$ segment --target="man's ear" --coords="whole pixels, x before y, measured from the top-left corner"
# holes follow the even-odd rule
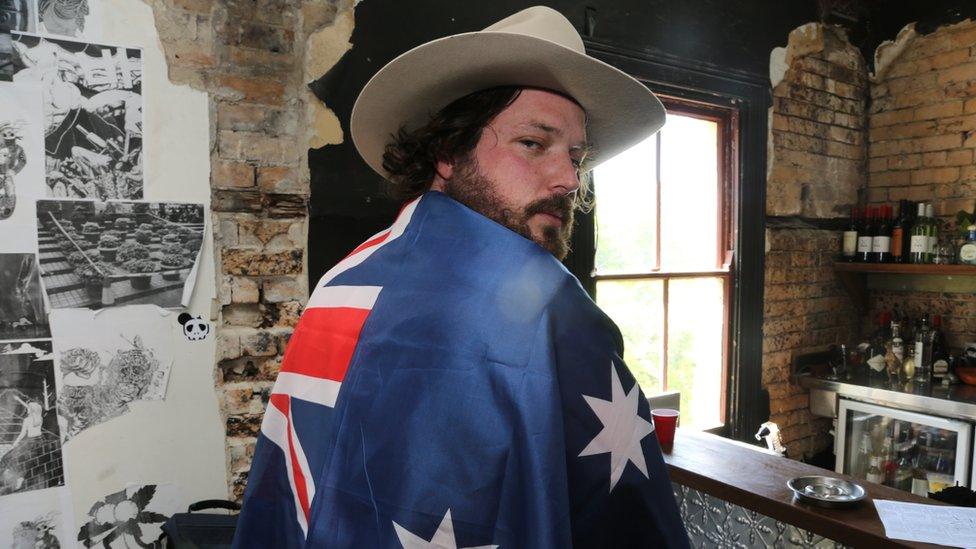
[[[443,191],[446,183],[453,175],[453,162],[449,162],[445,160],[437,160],[434,166],[435,170],[435,175],[431,185],[431,189],[439,191]]]

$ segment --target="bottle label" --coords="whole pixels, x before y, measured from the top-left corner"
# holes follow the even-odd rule
[[[924,352],[924,342],[919,341],[915,343],[915,355],[918,366],[924,369],[927,365],[925,364],[923,352]]]
[[[856,231],[845,231],[843,234],[843,241],[842,252],[845,257],[850,257],[854,256],[856,252],[858,235]]]
[[[928,252],[935,255],[938,242],[938,238],[931,235],[927,237],[928,241]]]
[[[876,473],[872,472],[868,472],[865,479],[869,482],[880,484],[883,479],[883,475],[879,472]]]
[[[891,251],[892,256],[897,258],[902,256],[903,250],[903,229],[900,227],[895,227],[892,232]]]
[[[873,371],[877,372],[881,372],[885,371],[886,363],[883,355],[878,354],[874,356],[867,360],[868,365]]]
[[[912,235],[910,242],[910,253],[928,253],[928,237],[924,235]]]
[[[960,247],[959,256],[960,254],[960,261],[968,263],[976,263],[976,244],[972,243],[967,243]]]
[[[948,362],[942,359],[938,359],[933,364],[933,373],[940,374],[944,374],[948,372]]]
[[[891,237],[885,236],[875,236],[872,240],[872,252],[877,253],[887,253],[890,251],[891,243]]]
[[[895,357],[900,361],[904,361],[904,345],[902,339],[898,339],[892,341],[892,352]]]
[[[868,236],[859,236],[857,240],[857,253],[870,253],[872,246],[872,237]]]

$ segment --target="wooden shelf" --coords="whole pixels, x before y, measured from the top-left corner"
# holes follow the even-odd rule
[[[834,267],[836,272],[860,273],[869,274],[903,274],[926,275],[940,275],[949,276],[953,275],[976,276],[976,266],[966,265],[909,264],[888,264],[854,263],[837,262]]]
[[[897,274],[935,276],[976,276],[976,266],[966,265],[910,264],[883,264],[861,263],[849,263],[837,261],[834,266],[835,271],[846,289],[851,296],[855,305],[861,313],[867,313],[867,301],[866,274]]]

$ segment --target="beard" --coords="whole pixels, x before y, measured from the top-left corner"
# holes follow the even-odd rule
[[[466,158],[457,163],[453,176],[446,183],[444,189],[445,194],[481,214],[545,248],[562,262],[570,250],[570,244],[574,223],[574,200],[572,195],[555,195],[534,201],[523,208],[519,208],[507,203],[497,192],[495,183],[481,172],[475,160]],[[536,214],[550,214],[562,219],[562,224],[557,226],[547,224],[542,227],[540,235],[534,235],[528,221]]]

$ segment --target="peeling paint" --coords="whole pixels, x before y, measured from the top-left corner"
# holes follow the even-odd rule
[[[344,9],[336,15],[332,24],[323,27],[310,34],[306,40],[304,64],[304,79],[307,83],[320,77],[333,67],[352,46],[350,40],[354,26],[354,9]],[[315,148],[342,143],[344,138],[340,123],[335,114],[311,92],[306,89],[306,119],[308,123],[306,134],[308,148]]]
[[[770,54],[770,60],[769,73],[771,85],[774,88],[778,86],[785,76],[786,71],[788,70],[789,66],[786,62],[786,48],[782,47],[775,47]]]
[[[785,58],[785,62],[788,67],[795,59],[819,52],[824,49],[825,41],[824,35],[825,25],[818,23],[808,23],[796,28],[790,32],[786,49]]]
[[[879,82],[883,80],[886,72],[894,61],[898,58],[908,45],[918,34],[915,29],[916,22],[912,22],[901,29],[894,40],[885,41],[880,44],[875,51],[874,58],[874,72],[869,75],[871,82]]]

